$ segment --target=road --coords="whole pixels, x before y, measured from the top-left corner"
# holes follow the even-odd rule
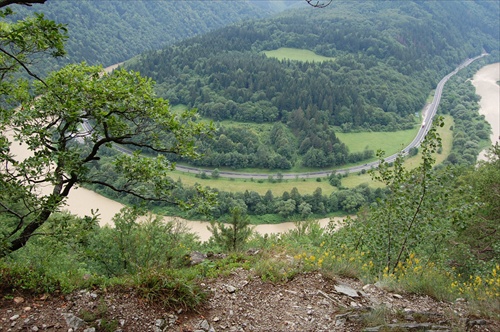
[[[384,160],[389,163],[394,161],[398,155],[407,155],[409,150],[420,145],[432,125],[432,121],[437,111],[441,98],[444,85],[451,77],[474,61],[482,57],[488,55],[484,53],[472,59],[468,59],[461,64],[453,71],[441,79],[435,90],[434,97],[431,103],[425,107],[423,111],[424,117],[421,127],[412,142],[400,152],[387,157]],[[379,161],[375,161],[364,164],[342,169],[315,171],[317,172],[295,173],[251,173],[231,171],[219,171],[220,177],[232,178],[261,179],[267,179],[271,176],[277,179],[279,174],[284,179],[309,178],[324,177],[329,175],[333,172],[338,174],[353,173],[365,170],[369,170],[378,166]],[[183,172],[197,174],[206,173],[208,176],[213,170],[180,165],[176,165],[176,170]],[[129,153],[131,152],[127,149],[116,144],[113,146],[118,150],[124,153]],[[84,122],[83,127],[89,134],[92,130],[89,124]],[[106,69],[109,71],[111,67]]]
[[[430,128],[434,117],[437,111],[441,98],[444,85],[451,77],[474,61],[488,54],[482,54],[474,58],[468,59],[461,64],[453,71],[441,79],[435,90],[434,97],[431,103],[425,107],[423,111],[424,117],[421,127],[412,142],[400,152],[387,157],[384,160],[389,163],[394,161],[399,154],[407,155],[409,150],[420,145]],[[379,161],[374,161],[369,163],[348,168],[331,170],[324,170],[315,172],[299,173],[280,173],[283,179],[310,178],[323,177],[330,175],[333,171],[338,174],[353,173],[365,170],[369,170],[378,166]],[[278,178],[278,173],[250,173],[231,171],[219,171],[219,176],[228,178],[267,179],[270,177]],[[209,176],[212,170],[179,165],[176,165],[176,170],[189,173],[199,174],[204,172]]]

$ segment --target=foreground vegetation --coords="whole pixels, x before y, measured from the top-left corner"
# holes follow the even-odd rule
[[[476,307],[477,315],[499,319],[500,279],[500,212],[498,186],[500,182],[500,146],[492,147],[490,160],[476,166],[471,157],[480,146],[487,127],[473,114],[475,97],[465,79],[456,81],[456,87],[470,92],[457,96],[452,94],[445,100],[453,117],[454,151],[465,150],[465,155],[435,167],[437,156],[444,151],[436,126],[445,125],[438,119],[419,149],[419,163],[406,168],[402,155],[392,165],[382,162],[371,175],[384,186],[375,190],[363,185],[351,189],[343,188],[341,176],[331,174],[328,183],[338,189],[326,198],[319,189],[307,196],[293,189],[275,198],[270,191],[262,197],[251,192],[232,195],[220,191],[217,206],[210,190],[199,186],[186,188],[170,178],[171,164],[164,154],[156,158],[143,157],[138,149],[195,157],[195,138],[212,135],[212,127],[192,121],[196,118],[192,112],[171,113],[165,100],[156,98],[151,81],[134,72],[118,71],[109,75],[101,74],[101,68],[82,64],[68,66],[42,80],[26,69],[31,55],[46,52],[63,56],[64,27],[38,16],[18,23],[0,25],[3,32],[0,45],[20,53],[2,53],[1,81],[0,153],[3,168],[0,174],[0,290],[3,298],[12,298],[21,292],[42,293],[67,293],[78,289],[99,287],[103,289],[126,286],[146,300],[171,308],[197,309],[209,295],[201,284],[206,279],[226,274],[236,267],[253,270],[258,277],[270,282],[286,282],[300,273],[313,271],[357,278],[365,282],[377,282],[388,289],[426,295],[445,301],[463,297]],[[113,220],[115,227],[99,227],[96,215],[81,218],[60,212],[60,207],[71,190],[78,185],[93,185],[116,192],[135,207],[123,209]],[[148,214],[144,208],[162,208],[165,202],[187,208],[194,208],[213,217],[210,229],[214,233],[209,241],[202,243],[181,224],[161,222],[159,217]],[[307,220],[288,233],[272,236],[253,235],[248,216],[272,211],[284,217],[299,215]],[[333,224],[322,229],[313,217],[315,213],[324,214],[333,210],[358,211],[356,218],[346,220],[340,229]],[[195,251],[225,254],[224,258],[205,260],[193,265],[190,256]],[[16,160],[9,147],[22,142],[33,154],[23,160]],[[17,73],[24,70],[39,82],[31,90],[28,81],[17,80]],[[116,153],[113,143],[130,146],[129,153]],[[50,187],[49,194],[40,194],[37,189],[40,183]],[[7,102],[21,102],[21,108],[6,107]],[[473,130],[466,129],[466,120],[473,120]],[[13,13],[3,9],[0,13],[3,19]],[[258,254],[249,255],[247,249],[258,249]],[[282,123],[274,127],[278,138]],[[226,211],[227,223],[221,222]]]
[[[434,156],[439,146],[439,137],[432,132],[423,147],[420,165],[412,170],[405,169],[399,159],[392,168],[384,164],[372,175],[389,186],[390,192],[386,198],[362,210],[355,219],[349,219],[339,231],[335,224],[323,229],[313,220],[298,223],[296,229],[280,235],[268,236],[252,234],[246,214],[232,210],[233,218],[224,227],[213,223],[214,237],[202,244],[180,224],[163,222],[152,216],[140,217],[145,211],[126,209],[114,218],[115,228],[99,227],[95,220],[78,218],[70,215],[55,215],[40,232],[52,236],[40,236],[32,240],[22,249],[3,259],[0,268],[4,297],[23,291],[31,291],[41,293],[58,291],[67,292],[82,288],[128,286],[147,300],[172,308],[194,309],[202,304],[207,294],[200,285],[205,279],[230,273],[233,268],[251,269],[265,281],[283,283],[300,273],[318,271],[327,274],[357,278],[366,283],[378,282],[381,287],[397,292],[424,294],[443,301],[454,301],[457,297],[465,298],[479,316],[500,319],[500,268],[498,259],[500,250],[498,192],[500,180],[500,146],[493,147],[489,161],[476,168],[453,167],[433,170]],[[196,251],[228,254],[225,258],[206,260],[196,265],[191,265],[190,254]],[[249,248],[260,250],[256,256],[244,253]]]

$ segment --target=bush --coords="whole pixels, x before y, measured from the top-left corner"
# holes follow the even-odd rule
[[[61,288],[59,282],[56,278],[49,276],[42,271],[33,269],[14,263],[8,264],[8,265],[3,262],[0,266],[0,270],[1,290],[6,292],[29,291],[37,294],[46,293],[52,293]]]
[[[186,310],[193,310],[203,304],[207,297],[207,293],[196,281],[195,270],[184,270],[147,270],[139,272],[133,279],[133,286],[141,297],[152,303],[159,304],[168,309],[177,309],[182,308]]]

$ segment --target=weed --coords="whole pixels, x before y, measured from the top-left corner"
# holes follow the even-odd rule
[[[133,277],[133,285],[141,297],[153,303],[158,303],[168,308],[182,308],[190,310],[195,309],[203,303],[207,297],[207,293],[198,285],[192,272],[188,270],[149,270],[142,271]]]
[[[383,325],[390,321],[390,313],[391,315],[390,309],[389,309],[384,305],[380,306],[378,306],[366,313],[362,315],[362,320],[364,325],[370,327]]]
[[[292,279],[298,273],[298,269],[292,264],[288,262],[283,260],[273,259],[262,259],[257,261],[254,268],[256,273],[263,281],[267,281],[275,283],[284,283]]]

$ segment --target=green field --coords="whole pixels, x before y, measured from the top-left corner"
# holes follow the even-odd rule
[[[263,195],[270,189],[274,195],[280,195],[285,191],[290,192],[295,186],[301,194],[312,194],[318,187],[322,189],[323,194],[329,194],[337,189],[331,186],[328,182],[326,178],[321,178],[321,182],[318,182],[316,177],[308,179],[292,179],[284,180],[279,183],[271,183],[267,180],[233,179],[228,178],[210,179],[202,179],[194,176],[194,174],[175,171],[171,173],[174,180],[180,179],[185,185],[193,185],[197,183],[201,185],[219,189],[230,192],[243,192],[246,190],[255,191]],[[400,151],[402,146],[408,144],[413,138],[416,131],[404,131],[384,133],[355,133],[349,134],[346,143],[352,151],[362,151],[365,147],[359,141],[370,139],[371,145],[375,145],[374,141],[377,139],[384,144],[381,148],[389,155]],[[443,144],[442,153],[436,155],[436,163],[442,163],[451,151],[453,133],[450,128],[454,124],[452,116],[444,116],[445,125],[438,129]],[[364,174],[352,173],[346,178],[342,178],[342,184],[347,187],[352,188],[363,183],[367,183],[373,187],[380,187],[382,184],[373,182],[369,174]],[[416,167],[420,161],[420,155],[405,160],[405,166],[409,168]],[[405,144],[400,143],[404,139]],[[274,174],[277,172],[267,171]],[[392,150],[389,149],[393,146]]]
[[[280,49],[270,51],[266,51],[262,52],[268,57],[276,58],[279,60],[283,60],[287,59],[290,60],[316,62],[332,61],[336,58],[327,57],[319,55],[311,51],[302,49],[290,48],[278,48]]]
[[[290,192],[295,186],[301,194],[312,193],[319,187],[320,187],[325,195],[337,190],[329,184],[326,178],[322,178],[322,182],[317,182],[316,178],[312,179],[283,179],[282,182],[271,183],[267,180],[234,179],[226,178],[220,178],[215,180],[211,179],[205,179],[197,178],[190,174],[175,171],[175,175],[171,177],[175,179],[180,178],[183,184],[192,185],[196,183],[229,192],[243,192],[246,190],[258,192],[259,194],[264,195],[268,190],[272,191],[274,195],[280,195],[286,191]]]
[[[370,132],[348,133],[336,133],[336,136],[344,143],[348,146],[350,152],[361,152],[366,149],[376,151],[380,149],[386,152],[387,156],[402,150],[402,148],[409,144],[417,134],[419,128],[415,126],[415,128],[411,130],[398,131],[394,132]]]

